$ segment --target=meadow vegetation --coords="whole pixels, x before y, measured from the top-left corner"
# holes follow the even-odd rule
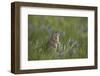
[[[40,15],[42,16],[36,15],[29,15],[28,18],[28,60],[42,60],[59,59],[72,59],[87,58],[88,56],[88,51],[87,53],[88,47],[88,18],[86,17],[76,17],[66,16],[62,17],[58,16],[44,16]],[[47,48],[47,44],[48,40],[54,31],[55,33],[56,31],[60,33],[60,47],[59,47],[57,52],[54,52],[54,49],[52,49],[48,50]]]

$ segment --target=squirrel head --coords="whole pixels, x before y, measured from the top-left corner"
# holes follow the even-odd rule
[[[58,32],[54,32],[53,35],[53,39],[57,40],[58,38],[59,40],[60,33]]]

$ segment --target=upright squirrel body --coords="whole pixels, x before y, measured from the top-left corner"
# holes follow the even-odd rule
[[[51,36],[48,42],[49,42],[49,48],[53,48],[57,49],[60,45],[59,36],[60,38],[60,33],[56,32],[54,32]]]

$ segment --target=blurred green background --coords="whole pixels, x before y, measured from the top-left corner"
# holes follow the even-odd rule
[[[28,60],[42,60],[59,59],[70,59],[87,58],[88,56],[88,18],[86,17],[77,17],[65,16],[61,17],[63,16],[47,16],[39,15],[41,16],[37,15],[28,15]],[[60,44],[59,51],[55,53],[54,50],[55,49],[52,49],[48,51],[47,48],[47,43],[49,39],[53,32],[57,32],[56,31],[60,33]]]

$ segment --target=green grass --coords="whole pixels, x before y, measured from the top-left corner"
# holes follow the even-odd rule
[[[88,56],[87,50],[88,48],[88,24],[87,26],[88,18],[86,17],[71,17],[65,16],[67,17],[49,16],[43,16],[33,15],[29,15],[28,18],[28,60],[42,60],[59,59],[70,59],[83,58],[87,58]],[[55,52],[55,49],[46,48],[48,47],[47,44],[48,41],[53,32],[57,32],[56,31],[60,32],[60,43],[61,43],[60,47],[59,47],[57,52]]]

